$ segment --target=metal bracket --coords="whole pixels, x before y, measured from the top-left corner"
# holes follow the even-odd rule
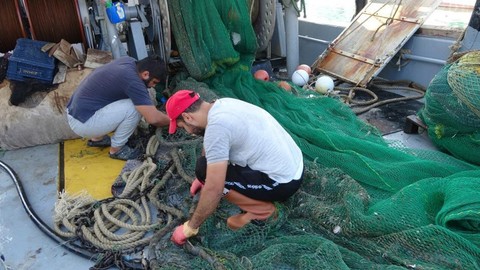
[[[336,48],[331,47],[328,49],[337,54],[338,54],[351,58],[355,59],[359,61],[367,63],[373,65],[377,65],[382,64],[378,62],[378,59],[376,60],[369,59],[365,57],[352,53],[341,50],[336,49]]]
[[[128,21],[138,21],[141,23],[141,27],[146,29],[149,25],[149,23],[145,15],[144,6],[145,5],[139,5],[141,6],[134,5],[136,6],[126,6],[125,9],[126,17]]]

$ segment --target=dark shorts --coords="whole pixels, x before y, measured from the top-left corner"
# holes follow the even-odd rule
[[[293,180],[288,183],[279,183],[269,178],[266,174],[259,171],[253,170],[247,166],[247,167],[228,165],[225,186],[225,188],[234,190],[250,198],[265,201],[284,201],[294,194],[299,188],[303,179],[303,175],[297,180]],[[201,156],[197,160],[195,172],[196,176],[201,182],[205,182],[207,162],[205,157]]]

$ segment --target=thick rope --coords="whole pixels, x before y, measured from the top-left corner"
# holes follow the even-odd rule
[[[379,101],[379,99],[375,92],[366,88],[358,87],[334,87],[340,93],[335,95],[342,98],[345,103],[350,106],[355,114],[360,114],[368,111],[376,107],[391,103],[403,101],[419,99],[424,97],[425,93],[425,89],[419,89],[414,87],[402,86],[390,86],[387,84],[374,84],[383,90],[403,90],[412,91],[418,93],[418,95],[400,97]],[[366,93],[372,97],[372,99],[365,101],[362,100],[360,101],[354,99],[355,97],[356,91],[361,91]],[[341,93],[343,91],[348,91],[347,95]]]
[[[157,166],[149,156],[143,163],[143,164],[138,167],[132,171],[122,174],[122,179],[126,184],[124,191],[118,196],[121,198],[125,198],[131,196],[134,190],[138,188],[139,184],[141,186],[139,190],[140,192],[144,191],[152,174],[156,170]]]
[[[183,169],[181,165],[181,161],[178,153],[178,149],[176,148],[174,148],[170,153],[175,165],[177,169],[177,173],[186,181],[191,184],[193,182],[194,178],[194,177],[187,174]]]
[[[160,231],[163,236],[166,232],[165,228],[170,228],[175,221],[181,220],[184,216],[183,211],[161,203],[157,196],[160,190],[164,188],[167,181],[172,177],[175,170],[186,182],[190,183],[194,179],[184,171],[176,146],[171,152],[173,163],[165,172],[161,179],[152,181],[151,179],[158,166],[152,160],[160,144],[181,145],[198,145],[200,138],[182,143],[175,142],[171,143],[164,141],[157,131],[156,135],[151,137],[146,148],[146,158],[142,164],[133,170],[122,174],[121,178],[125,183],[125,188],[118,198],[111,198],[98,202],[83,193],[74,196],[62,194],[57,202],[55,210],[55,221],[54,228],[56,232],[65,237],[72,238],[77,237],[102,250],[121,251],[133,250],[150,244],[154,236],[158,236]],[[150,211],[151,204],[160,211],[165,213],[165,220],[154,220]],[[150,232],[154,232],[150,237],[145,236]],[[154,230],[159,230],[156,234]]]
[[[387,104],[396,102],[419,99],[424,98],[426,91],[424,87],[409,81],[402,80],[392,81],[388,81],[377,77],[369,86],[374,86],[383,90],[401,90],[412,91],[418,93],[417,95],[400,97],[379,101],[377,94],[373,91],[367,88],[357,86],[349,87],[343,87],[335,86],[333,90],[326,94],[333,97],[338,97],[342,99],[344,103],[345,103],[351,107],[353,112],[358,115],[368,111],[373,108]],[[356,92],[359,91],[366,93],[372,97],[368,100],[355,100]],[[305,88],[313,90],[316,78],[320,76],[313,76],[310,80],[308,85],[304,86]],[[409,86],[398,86],[403,84]],[[345,92],[349,92],[346,94],[341,94]]]

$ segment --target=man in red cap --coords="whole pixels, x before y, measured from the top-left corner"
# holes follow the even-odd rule
[[[166,110],[170,120],[169,133],[174,133],[177,128],[183,128],[190,133],[204,136],[204,144],[205,156],[199,157],[196,166],[196,177],[190,189],[191,195],[195,194],[201,189],[199,202],[191,218],[182,225],[176,228],[171,238],[173,242],[180,245],[185,243],[188,238],[197,234],[200,226],[216,209],[222,197],[239,207],[244,212],[227,218],[227,226],[233,230],[239,229],[253,221],[264,221],[273,216],[277,210],[273,202],[286,200],[297,191],[303,178],[303,157],[301,151],[292,138],[280,124],[266,111],[261,108],[240,100],[229,98],[222,98],[211,103],[203,101],[198,94],[190,90],[180,90],[170,97],[166,105]]]

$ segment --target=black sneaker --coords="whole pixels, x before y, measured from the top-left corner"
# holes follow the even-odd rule
[[[99,141],[95,141],[89,140],[87,141],[87,145],[91,147],[106,147],[110,146],[111,142],[110,137],[107,135],[106,135],[102,138],[103,139]]]
[[[142,154],[141,150],[137,148],[132,148],[126,145],[124,145],[120,150],[113,154],[109,154],[110,157],[114,159],[125,160],[134,159],[138,159]]]

